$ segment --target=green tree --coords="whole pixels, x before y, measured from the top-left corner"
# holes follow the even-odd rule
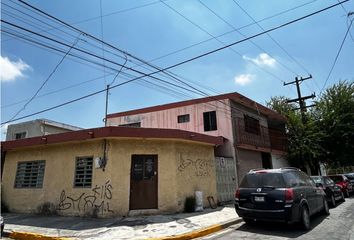
[[[354,164],[354,81],[341,81],[340,82],[327,89],[316,104],[317,105],[313,112],[313,117],[318,125],[318,126],[323,133],[323,137],[321,141],[322,147],[326,150],[323,159],[325,161],[330,165],[334,167],[353,166]]]
[[[267,105],[274,110],[287,117],[286,132],[288,140],[288,147],[287,158],[292,165],[302,168],[306,165],[310,167],[313,174],[317,173],[318,163],[326,163],[332,167],[354,166],[354,82],[341,81],[338,83],[328,88],[316,103],[316,107],[308,111],[305,116],[306,122],[302,122],[299,110],[294,110],[296,105],[287,103],[285,96],[272,97]]]
[[[307,122],[303,124],[301,114],[299,110],[294,110],[297,106],[293,103],[289,104],[285,101],[288,100],[283,96],[278,96],[276,97],[272,97],[270,101],[266,105],[279,113],[283,115],[287,118],[286,129],[286,133],[288,141],[288,146],[287,159],[291,165],[304,169],[306,165],[309,166],[313,174],[317,174],[319,165],[319,161],[323,153],[323,149],[320,143],[323,136],[323,134],[319,129],[317,125],[312,117],[311,113],[306,113]]]

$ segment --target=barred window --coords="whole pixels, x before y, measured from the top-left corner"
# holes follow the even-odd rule
[[[76,165],[75,176],[74,187],[91,187],[92,179],[92,171],[93,161],[93,157],[77,157],[76,160]]]
[[[17,169],[15,181],[15,188],[42,188],[44,175],[45,165],[45,160],[38,160],[36,161],[32,161],[18,162],[17,167]]]
[[[184,114],[186,115],[179,115],[177,121],[178,119],[178,123],[183,123],[191,121],[190,120],[190,115],[188,114]]]

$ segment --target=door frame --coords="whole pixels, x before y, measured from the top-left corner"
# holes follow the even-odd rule
[[[159,200],[158,198],[159,194],[158,187],[158,177],[159,173],[158,166],[158,154],[132,154],[131,157],[130,179],[129,198],[129,211],[134,210],[139,210],[154,209],[158,209],[158,204]],[[155,182],[156,196],[155,195],[156,203],[156,208],[150,208],[132,209],[131,206],[132,188],[133,178],[132,180],[133,172],[133,160],[134,156],[153,157],[155,160],[155,165],[156,175],[154,175],[155,179],[156,179]]]

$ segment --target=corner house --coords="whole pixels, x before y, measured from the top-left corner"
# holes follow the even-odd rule
[[[214,159],[214,146],[223,144],[223,138],[210,136],[179,130],[117,127],[104,127],[24,139],[2,142],[2,154],[4,162],[2,181],[2,204],[6,204],[11,212],[54,213],[62,215],[92,216],[105,217],[138,214],[182,211],[186,197],[193,195],[195,191],[203,191],[204,204],[208,205],[207,197],[212,196],[217,201]]]

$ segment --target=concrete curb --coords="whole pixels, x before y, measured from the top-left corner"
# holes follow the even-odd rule
[[[73,238],[65,237],[57,237],[47,236],[39,234],[34,233],[22,232],[4,232],[4,236],[7,237],[18,240],[68,240]]]
[[[157,238],[149,238],[145,240],[185,240],[192,239],[205,236],[219,231],[224,229],[230,226],[241,222],[242,220],[243,219],[239,218],[237,219],[220,224],[216,224],[211,226],[194,231],[183,234],[172,236],[163,237]]]

